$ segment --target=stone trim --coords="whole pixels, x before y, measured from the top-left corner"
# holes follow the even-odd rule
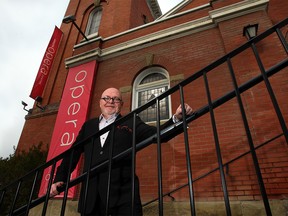
[[[65,63],[67,67],[73,67],[91,60],[96,60],[100,61],[128,53],[137,50],[141,49],[178,38],[215,27],[219,22],[231,19],[251,13],[262,10],[266,10],[268,6],[269,0],[247,0],[242,2],[241,2],[218,9],[213,10],[209,12],[209,16],[204,17],[199,19],[184,23],[162,30],[133,39],[118,44],[104,49],[97,48],[81,54],[76,55],[66,59]],[[104,42],[112,38],[96,38],[91,42],[101,40]],[[73,48],[76,48],[85,45],[83,44],[77,45]],[[118,36],[124,35],[128,33],[124,31],[122,34],[118,34]],[[135,29],[141,29],[138,27],[130,31],[135,31]],[[149,25],[144,25],[145,28]]]

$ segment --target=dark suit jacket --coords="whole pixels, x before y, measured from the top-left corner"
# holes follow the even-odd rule
[[[131,203],[131,180],[132,168],[131,157],[125,158],[112,165],[111,181],[109,207],[116,207],[124,203]],[[92,160],[92,167],[108,159],[110,140],[112,136],[111,132],[110,132],[102,149],[99,138],[94,139],[94,143],[91,141],[73,153],[72,169],[75,168],[82,153],[84,152],[84,165],[83,172],[87,171],[87,167],[88,161],[91,156],[91,152],[93,155]],[[87,197],[86,209],[85,213],[88,213],[92,211],[96,203],[98,194],[104,205],[106,203],[108,180],[108,167],[99,171],[96,176],[90,179]],[[132,119],[126,121],[115,127],[114,143],[113,150],[113,155],[116,155],[132,146],[133,123]],[[75,145],[80,141],[96,133],[99,129],[99,118],[95,118],[85,122],[80,131],[74,144]],[[136,123],[136,143],[137,143],[153,135],[157,132],[156,127],[150,126],[146,124],[137,116]],[[66,181],[69,164],[69,157],[63,159],[62,164],[58,167],[54,182],[62,181]],[[135,174],[135,202],[140,204],[139,183],[138,178]],[[84,192],[85,184],[83,182],[80,196],[78,210],[83,213],[84,199]],[[164,127],[173,123],[174,121],[170,120],[163,125]],[[93,153],[91,150],[91,144],[93,144]],[[119,115],[116,120],[122,116]]]

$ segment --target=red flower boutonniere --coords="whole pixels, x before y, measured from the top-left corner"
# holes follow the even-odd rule
[[[120,130],[125,130],[131,133],[132,133],[132,129],[125,125],[118,125],[116,128]]]

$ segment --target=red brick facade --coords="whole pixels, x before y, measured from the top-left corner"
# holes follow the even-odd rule
[[[62,24],[63,38],[47,84],[43,96],[43,104],[47,105],[44,113],[35,107],[32,114],[28,114],[18,146],[18,150],[26,150],[31,146],[41,142],[49,146],[57,113],[69,67],[80,64],[86,60],[79,60],[81,55],[88,59],[86,55],[89,51],[100,49],[100,53],[88,58],[99,61],[98,63],[89,115],[90,119],[100,114],[98,100],[103,90],[111,86],[120,88],[123,93],[124,105],[123,114],[127,114],[131,110],[133,82],[139,73],[150,66],[160,66],[168,71],[172,86],[243,44],[248,40],[242,35],[243,27],[249,24],[259,23],[259,34],[287,17],[288,5],[284,0],[266,0],[243,1],[239,0],[219,1],[192,1],[180,8],[168,17],[154,21],[145,0],[137,1],[130,0],[112,1],[108,4],[102,3],[103,12],[99,32],[100,38],[85,43],[82,36],[72,24]],[[258,146],[282,132],[264,82],[242,94],[243,101],[254,145]],[[288,199],[288,153],[287,144],[283,136],[256,151],[269,198]],[[236,98],[214,110],[222,153],[222,159],[225,163],[250,150]],[[210,116],[206,115],[193,122],[188,128],[193,179],[197,178],[218,167]],[[230,198],[236,200],[256,200],[261,198],[251,156],[248,154],[226,167],[226,177]],[[162,145],[163,179],[164,194],[188,183],[183,134]],[[141,195],[144,201],[157,197],[157,147],[153,144],[137,154],[137,171],[141,184]],[[200,200],[223,200],[223,195],[219,171],[215,171],[202,180],[196,181],[194,186],[196,198]],[[234,57],[233,64],[239,86],[260,73],[251,50]],[[266,69],[277,63],[280,59],[287,58],[287,54],[273,36],[256,45]],[[233,86],[227,65],[223,65],[222,69],[208,75],[213,100],[232,90]],[[288,78],[287,69],[273,76],[270,80],[287,124],[288,116],[287,106]],[[92,1],[71,0],[65,15],[75,14],[78,24],[84,32],[90,12],[93,8]],[[185,99],[196,110],[207,104],[206,93],[203,80],[198,80],[185,89]],[[178,200],[185,200],[189,199],[188,186],[171,195]],[[178,94],[172,96],[172,111],[181,103]],[[227,12],[226,7],[237,10],[229,15],[221,15],[221,10]],[[244,4],[249,12],[245,13],[238,8],[239,4]],[[149,23],[144,26],[143,15],[147,17]],[[287,34],[288,26],[282,29],[283,35]],[[148,63],[146,59],[152,56],[153,60]],[[168,28],[170,33],[163,36]],[[256,6],[249,5],[257,2]]]

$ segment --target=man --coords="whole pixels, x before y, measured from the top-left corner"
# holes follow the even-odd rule
[[[131,156],[112,164],[110,192],[109,207],[109,215],[131,215],[131,180],[132,167]],[[100,100],[100,105],[101,113],[100,117],[89,120],[84,123],[75,141],[74,145],[85,139],[121,117],[121,109],[123,105],[122,97],[120,91],[115,88],[108,88],[103,93]],[[84,195],[85,183],[82,183],[82,188],[80,196],[78,210],[83,215],[105,215],[106,211],[106,206],[108,182],[108,167],[97,172],[97,175],[92,177],[89,181],[89,185],[87,193],[87,202],[84,209]],[[72,170],[76,166],[81,155],[84,151],[84,172],[88,170],[87,164],[90,158],[92,158],[92,167],[108,159],[110,140],[112,136],[108,131],[95,140],[93,144],[93,152],[91,152],[92,141],[90,141],[74,152],[72,163]],[[115,127],[113,143],[113,155],[117,155],[132,146],[133,126],[133,120],[130,119]],[[50,191],[50,195],[54,196],[58,194],[57,187],[62,187],[67,178],[69,163],[70,159],[68,157],[63,159],[62,164],[58,167],[55,178]],[[136,143],[137,143],[155,134],[157,131],[156,127],[147,125],[138,116],[136,119]],[[142,208],[139,191],[139,180],[135,174],[135,202],[134,207],[135,211],[133,215],[142,215]],[[171,119],[165,125],[173,124],[173,122],[182,119],[182,109],[180,104],[173,116],[173,121]],[[185,104],[185,110],[187,115],[191,115],[193,111],[189,105]]]

